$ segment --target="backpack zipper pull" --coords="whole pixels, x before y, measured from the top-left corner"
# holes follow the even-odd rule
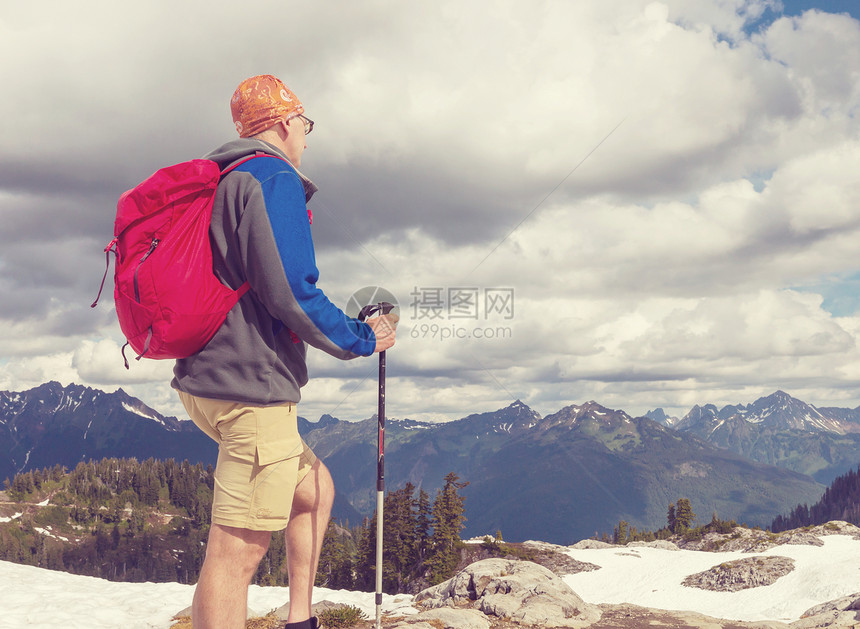
[[[146,260],[153,252],[158,245],[160,241],[157,237],[153,237],[151,244],[149,249],[139,261],[142,262]]]
[[[148,250],[139,261],[134,273],[133,279],[133,283],[135,296],[135,300],[140,304],[140,291],[139,287],[138,276],[142,263],[154,252],[160,241],[157,237],[153,237],[151,244]]]

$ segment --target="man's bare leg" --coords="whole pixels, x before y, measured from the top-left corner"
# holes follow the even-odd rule
[[[318,459],[309,472],[297,486],[293,501],[290,520],[285,532],[289,579],[290,605],[288,623],[306,621],[311,616],[312,591],[324,536],[328,526],[332,504],[334,499],[334,485],[328,469]]]
[[[192,608],[192,621],[194,629],[244,629],[246,620],[248,587],[260,561],[265,554],[271,538],[271,531],[258,531],[212,524],[209,535],[205,559],[194,594]]]

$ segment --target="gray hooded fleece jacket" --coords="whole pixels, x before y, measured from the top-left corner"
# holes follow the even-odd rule
[[[344,360],[373,354],[376,338],[370,326],[347,316],[316,286],[318,275],[306,203],[317,188],[290,164],[284,154],[268,143],[249,138],[229,142],[205,157],[216,161],[222,169],[248,155],[263,154],[242,164],[222,178],[216,193],[210,230],[215,275],[226,285],[237,290],[247,279],[251,289],[240,299],[209,343],[194,356],[176,361],[172,387],[196,396],[254,404],[300,402],[300,388],[307,383],[306,343]]]

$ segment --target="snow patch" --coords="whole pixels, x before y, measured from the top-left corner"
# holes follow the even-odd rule
[[[717,592],[687,588],[681,585],[683,578],[726,561],[750,556],[739,552],[714,553],[685,550],[670,551],[651,547],[591,549],[558,548],[575,559],[599,565],[599,570],[564,576],[564,581],[589,603],[629,603],[664,609],[684,609],[722,618],[750,621],[774,620],[793,621],[812,606],[852,594],[857,590],[857,567],[860,563],[860,541],[847,535],[823,536],[823,547],[780,545],[760,554],[789,556],[795,560],[796,569],[771,585],[737,592]],[[95,578],[52,571],[0,561],[0,580],[3,584],[3,626],[17,627],[32,626],[35,618],[41,626],[95,629],[108,628],[140,629],[170,626],[173,615],[191,604],[194,586],[174,583],[114,583]],[[313,602],[325,600],[358,607],[371,619],[375,614],[374,594],[314,587]],[[249,607],[261,615],[281,606],[289,599],[287,587],[249,587]],[[383,595],[382,612],[398,615],[416,614],[412,595]]]
[[[858,565],[860,561],[860,540],[847,535],[829,535],[821,538],[824,546],[783,545],[771,548],[759,554],[786,556],[795,560],[796,569],[771,585],[737,592],[716,592],[686,588],[681,585],[684,578],[725,562],[749,557],[749,553],[735,552],[671,551],[659,548],[637,547],[635,551],[616,547],[604,549],[567,549],[565,553],[577,560],[598,565],[602,569],[565,576],[564,581],[587,602],[596,604],[607,603],[614,604],[625,603],[662,609],[693,611],[720,618],[750,622],[770,620],[793,622],[814,605],[854,594],[857,590]]]
[[[49,537],[67,542],[70,540],[64,536],[60,536],[53,534],[49,529],[51,528],[46,529],[39,527],[34,527],[34,530],[42,535]]]
[[[3,584],[3,627],[59,627],[95,629],[149,629],[170,627],[174,615],[191,604],[195,586],[175,583],[121,583],[0,561],[0,580]],[[326,600],[358,607],[371,619],[375,616],[375,593],[354,592],[314,587],[312,599],[314,603]],[[289,599],[288,587],[266,587],[250,585],[247,606],[261,615],[284,605]],[[382,612],[403,616],[418,613],[412,605],[413,596],[383,594]]]
[[[157,416],[152,414],[147,413],[136,408],[132,406],[123,401],[122,406],[125,410],[145,418],[155,421],[160,424],[165,425],[164,421]]]
[[[19,518],[23,515],[23,512],[19,512],[10,517],[0,517],[0,523],[7,523]]]

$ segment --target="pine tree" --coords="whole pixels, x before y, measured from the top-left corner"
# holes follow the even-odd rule
[[[667,517],[667,527],[670,532],[675,532],[676,522],[676,509],[674,503],[670,503],[668,508]]]
[[[686,498],[678,498],[675,516],[675,533],[682,533],[690,528],[696,517],[695,513],[692,510],[690,500]]]
[[[415,554],[416,560],[419,566],[423,564],[428,555],[431,544],[432,510],[429,495],[424,489],[420,489],[416,507],[415,534]]]
[[[629,540],[630,536],[629,525],[625,520],[620,520],[618,524],[614,530],[613,543],[618,544],[626,544]]]
[[[376,533],[376,515],[375,511],[371,519],[365,518],[361,526],[357,528],[357,547],[355,565],[355,586],[358,591],[372,592],[375,588],[375,555]]]
[[[383,530],[383,568],[384,572],[383,589],[390,594],[403,591],[404,584],[416,563],[416,536],[414,486],[408,482],[405,487],[387,495],[383,511],[385,519]]]
[[[281,534],[274,534],[271,539],[266,553],[258,565],[256,574],[252,582],[258,585],[271,586],[287,585],[288,581],[286,561],[287,562],[285,537]]]
[[[805,504],[797,505],[788,516],[777,516],[770,527],[773,533],[804,526],[822,524],[832,520],[843,520],[853,524],[860,525],[860,466],[855,470],[850,470],[845,474],[835,479],[825,491],[822,497],[818,502],[811,506]]]
[[[333,519],[331,519],[324,538],[315,585],[332,589],[350,589],[354,586],[353,573],[353,564],[349,551],[341,533]]]
[[[430,584],[435,585],[451,577],[455,570],[459,561],[459,550],[462,544],[459,534],[465,523],[465,513],[464,498],[457,492],[468,485],[468,482],[459,482],[459,477],[452,471],[445,478],[445,485],[438,492],[432,509],[433,519],[432,553],[425,562],[430,571]]]

